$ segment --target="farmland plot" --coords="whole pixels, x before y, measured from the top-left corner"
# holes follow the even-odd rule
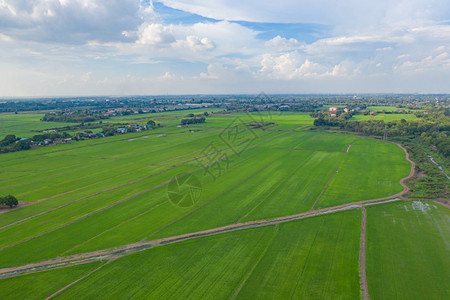
[[[432,202],[410,201],[412,202],[400,202],[367,208],[367,269],[369,292],[372,299],[448,299],[450,295],[450,286],[449,282],[450,274],[450,215],[448,209]]]
[[[57,298],[64,299],[72,299],[81,297],[94,298],[120,298],[124,297],[143,298],[164,298],[179,299],[192,298],[213,299],[248,298],[249,294],[261,299],[269,299],[278,297],[347,299],[359,297],[358,256],[360,212],[355,211],[341,213],[255,229],[251,229],[181,242],[176,244],[159,247],[124,257],[105,266],[89,276],[89,280],[83,280],[61,293]],[[12,279],[0,279],[13,287],[20,283]]]

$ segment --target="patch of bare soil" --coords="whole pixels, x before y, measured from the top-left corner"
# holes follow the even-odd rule
[[[16,206],[11,208],[6,206],[0,206],[0,214],[1,214],[14,210],[24,207],[32,203],[29,202],[19,201],[19,204]]]

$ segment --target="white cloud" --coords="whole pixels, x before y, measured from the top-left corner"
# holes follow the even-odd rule
[[[87,82],[92,80],[93,79],[92,72],[88,72],[86,73],[81,77],[81,81],[83,82]]]
[[[161,75],[161,79],[168,80],[170,80],[175,78],[175,75],[169,72],[166,72],[162,77]]]
[[[399,65],[394,67],[396,71],[405,72],[413,72],[417,73],[427,71],[450,71],[450,56],[446,51],[437,55],[431,55],[415,61],[411,60],[404,61]]]
[[[0,76],[0,95],[10,93],[49,94],[46,89],[61,93],[152,93],[176,91],[217,92],[241,92],[255,90],[294,92],[298,82],[306,83],[320,93],[323,87],[340,91],[354,87],[377,92],[376,87],[394,89],[393,82],[405,82],[402,88],[413,92],[421,86],[436,86],[436,82],[444,82],[448,90],[450,74],[449,56],[450,50],[450,25],[440,21],[449,19],[450,2],[442,0],[394,0],[364,1],[355,0],[331,1],[282,0],[275,2],[250,0],[231,3],[224,0],[160,0],[167,5],[219,19],[215,21],[169,23],[157,14],[152,5],[143,5],[140,0],[0,0],[0,63],[4,74]],[[276,25],[262,24],[270,29],[266,32],[259,32],[250,25],[228,21],[232,19],[251,21],[304,23],[311,22],[330,25],[327,38],[320,38],[308,43],[300,42],[301,32],[294,38],[285,38],[295,35],[277,28],[290,28]],[[414,73],[416,85],[407,83]],[[273,39],[264,39],[268,32]],[[121,76],[125,72],[131,76]]]
[[[177,41],[176,47],[187,48],[189,48],[195,51],[212,50],[215,48],[215,45],[209,38],[205,37],[201,38],[197,36],[192,35],[188,35],[185,40],[181,40]]]
[[[261,66],[260,73],[269,78],[286,80],[310,78],[337,77],[340,77],[352,75],[354,72],[353,68],[349,62],[342,62],[334,65],[328,66],[312,61],[309,59],[304,57],[297,52],[290,52],[290,53],[279,55],[279,56],[268,54],[263,55],[261,62]]]
[[[0,27],[4,33],[16,39],[43,41],[53,41],[71,43],[84,42],[90,40],[108,41],[113,40],[123,40],[122,31],[136,28],[139,24],[143,11],[139,0],[114,0],[108,1],[94,0],[0,0]]]
[[[156,45],[166,45],[175,42],[175,38],[173,34],[173,26],[165,26],[161,24],[143,24],[139,30],[139,38],[137,43],[141,44]]]
[[[266,42],[265,41],[265,46],[273,48],[275,48],[279,51],[291,50],[294,48],[299,48],[301,44],[295,39],[293,38],[288,39],[284,38],[279,35],[274,38]]]

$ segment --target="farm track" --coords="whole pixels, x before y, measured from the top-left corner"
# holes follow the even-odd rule
[[[274,233],[270,239],[256,262],[246,275],[241,283],[236,290],[231,299],[236,299],[237,296],[240,292],[252,274],[263,258],[266,254],[268,250],[273,242],[279,231],[279,226],[275,224],[275,228]]]
[[[143,251],[152,247],[176,243],[187,240],[209,236],[251,228],[263,227],[322,215],[331,214],[343,211],[357,209],[361,209],[363,216],[361,222],[361,232],[359,260],[360,264],[360,282],[363,299],[369,299],[366,274],[365,270],[366,222],[367,224],[365,205],[377,205],[401,200],[432,201],[449,208],[449,205],[441,202],[437,202],[436,199],[410,199],[405,196],[411,191],[405,182],[415,176],[415,163],[411,160],[407,151],[402,145],[395,143],[404,150],[407,159],[411,164],[411,170],[408,176],[400,180],[400,184],[403,186],[404,190],[394,195],[387,197],[345,204],[317,210],[313,209],[325,189],[321,193],[311,209],[304,213],[270,219],[239,223],[207,230],[170,237],[147,241],[143,240],[139,242],[111,248],[96,251],[77,254],[69,256],[55,258],[48,260],[30,264],[5,268],[0,269],[0,278],[12,277],[28,273],[38,272],[43,270],[61,268],[68,266],[79,264],[83,264],[95,261],[107,260],[107,263],[102,265],[53,294],[47,298],[48,300],[87,277],[107,264],[114,260],[132,253]],[[256,147],[277,137],[276,136],[251,147],[252,148]],[[328,182],[327,186],[336,172],[334,172]],[[337,169],[343,163],[341,161]],[[211,200],[203,205],[207,205]],[[254,268],[258,265],[257,261]],[[101,210],[111,208],[107,207]],[[350,145],[346,152],[350,149]]]
[[[329,150],[313,149],[297,148],[293,148],[277,147],[273,147],[269,149],[283,150],[300,151],[304,151],[321,152],[338,153],[345,153],[349,151],[346,151]]]
[[[364,300],[370,300],[368,289],[368,285],[366,269],[366,243],[367,239],[366,236],[367,214],[364,205],[362,205],[361,231],[360,238],[359,264],[360,287],[362,294]]]
[[[226,194],[246,181],[250,179],[260,172],[260,171],[264,169],[273,163],[274,162],[271,162],[248,177],[243,180],[239,182],[231,188],[227,190],[218,196],[213,198],[205,203],[175,220],[153,232],[147,236],[142,240],[144,240],[166,228],[169,226],[174,224],[203,207],[210,203]],[[270,141],[275,138],[285,134],[287,133],[282,133],[259,143],[249,147],[237,153],[236,154],[237,156],[238,155],[244,151],[250,150]],[[228,157],[229,157],[235,154],[228,155],[221,159],[209,165],[209,166],[221,161],[228,159]],[[293,128],[292,130],[288,132],[290,132],[294,130]],[[207,165],[205,168],[208,167]]]
[[[0,269],[0,278],[8,277],[30,272],[34,272],[39,270],[63,267],[69,265],[80,264],[114,258],[115,259],[132,253],[139,252],[157,246],[171,244],[191,239],[252,228],[269,226],[312,217],[336,213],[338,212],[356,209],[361,209],[363,205],[378,205],[401,200],[399,199],[393,199],[384,201],[374,200],[369,200],[336,206],[292,215],[263,220],[251,221],[243,223],[238,223],[211,229],[171,237],[145,241],[141,241],[121,246],[63,257],[59,257],[52,259],[20,266],[9,267]]]
[[[240,222],[245,219],[249,215],[271,196],[279,187],[287,181],[287,179],[297,172],[298,169],[302,167],[302,165],[301,165],[294,169],[294,171],[289,174],[281,180],[279,184],[276,185],[274,189],[269,192],[262,200],[253,207],[250,211],[240,218],[239,218],[238,222]]]
[[[333,172],[322,190],[316,199],[310,210],[314,210],[314,208],[328,187],[331,181],[338,172],[338,171],[342,164],[345,159],[345,156],[344,156],[339,163],[337,167],[334,172]]]
[[[11,211],[21,208],[22,208],[31,204],[31,203],[23,201],[19,201],[17,206],[16,206],[12,208],[8,207],[1,207],[0,210],[0,214],[2,214]]]
[[[108,260],[107,262],[101,265],[95,269],[89,272],[85,275],[67,285],[57,291],[51,295],[45,298],[45,300],[48,300],[53,298],[56,296],[82,280],[88,277],[105,266],[112,262],[112,260]]]
[[[273,163],[274,162],[270,162],[259,169],[255,172],[251,174],[251,175],[240,181],[219,195],[211,199],[203,204],[188,212],[182,216],[167,224],[158,229],[145,237],[142,241],[146,240],[147,239],[153,235],[170,226],[178,222],[184,218],[188,216],[197,211],[203,207],[220,198],[244,183],[252,178],[261,171]]]

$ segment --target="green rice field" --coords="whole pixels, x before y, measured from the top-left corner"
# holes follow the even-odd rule
[[[448,279],[450,275],[450,237],[449,233],[450,223],[449,210],[437,204],[417,201],[387,204],[368,208],[367,222],[368,246],[367,251],[368,267],[367,271],[370,295],[372,299],[448,299],[450,295],[450,284]]]
[[[366,115],[355,115],[349,120],[360,121],[377,120],[381,120],[386,122],[399,120],[403,119],[408,120],[413,120],[417,119],[415,115],[411,114],[378,114],[374,116]]]
[[[43,130],[50,129],[72,125],[74,123],[52,122],[46,122],[40,121],[44,114],[22,114],[0,114],[0,140],[2,140],[5,136],[9,134],[13,134],[19,137],[31,137],[37,134]]]
[[[185,112],[154,113],[152,120],[165,123],[163,128],[0,155],[0,196],[13,194],[21,201],[19,207],[10,211],[0,211],[0,299],[41,299],[56,293],[56,298],[125,298],[222,299],[239,298],[354,299],[361,297],[359,260],[362,207],[351,203],[394,196],[404,190],[399,181],[410,174],[411,165],[405,158],[405,152],[398,145],[342,133],[311,130],[313,119],[306,113],[212,114],[204,124],[177,127]],[[412,201],[367,207],[367,267],[370,295],[375,299],[399,297],[407,293],[381,277],[398,276],[399,272],[415,272],[413,261],[407,261],[408,269],[391,263],[388,257],[380,257],[389,241],[401,235],[406,237],[395,241],[401,250],[415,241],[403,231],[413,232],[416,220],[428,225],[419,233],[433,232],[422,242],[437,246],[432,255],[445,267],[447,241],[431,241],[439,238],[439,230],[449,233],[448,209],[431,205],[427,215],[412,218]],[[6,269],[74,255],[84,258],[88,252],[113,249],[132,244],[136,246],[206,230],[219,230],[214,234],[157,246],[131,254],[127,252],[118,259],[102,258],[49,270],[35,270],[19,276],[2,276]],[[387,232],[391,221],[386,216],[398,211],[398,222],[406,226]],[[222,233],[219,229],[243,224],[249,227]],[[386,263],[386,268],[374,270],[375,263]],[[345,211],[332,210],[349,204]],[[252,228],[263,221],[265,226]],[[438,276],[448,276],[443,270]],[[441,290],[436,296],[446,296]],[[254,126],[263,121],[265,126]]]

